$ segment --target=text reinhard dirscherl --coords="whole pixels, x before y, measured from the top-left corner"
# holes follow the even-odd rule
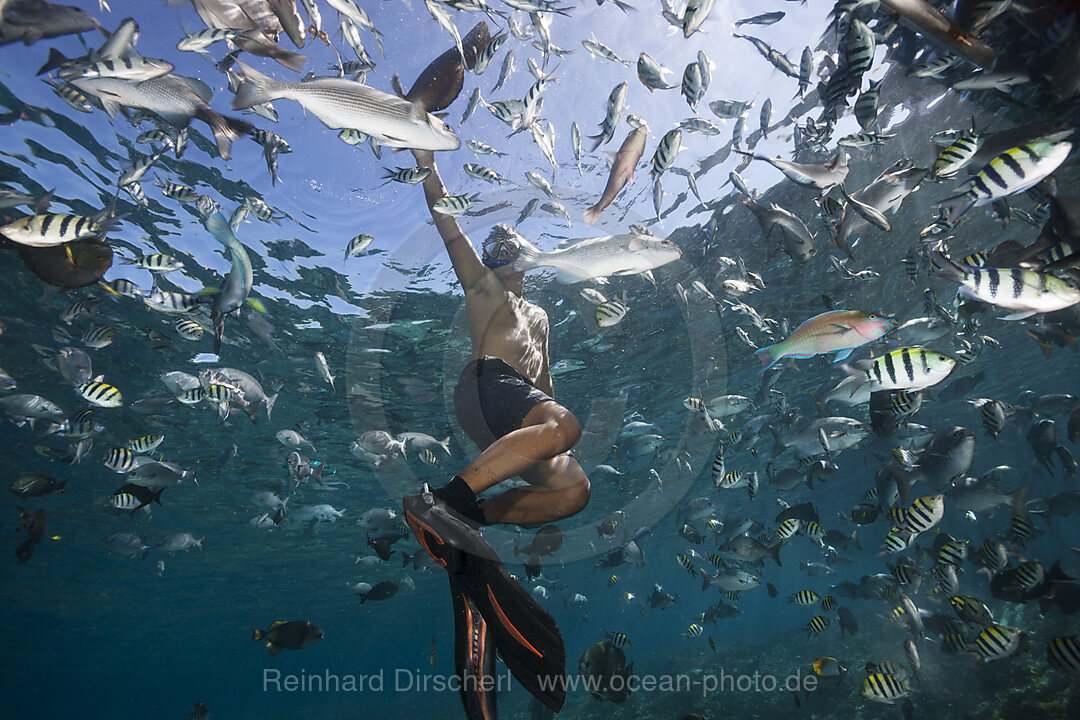
[[[569,692],[580,690],[591,692],[689,692],[700,691],[703,696],[718,692],[813,692],[817,688],[818,676],[797,671],[785,678],[756,672],[749,674],[731,674],[722,669],[717,672],[695,674],[637,674],[625,677],[618,675],[611,677],[605,686],[600,678],[581,675],[547,677],[549,689],[564,683]],[[463,678],[455,674],[429,673],[414,669],[396,668],[391,675],[384,669],[372,674],[336,674],[325,668],[321,673],[302,670],[298,673],[285,673],[275,668],[263,668],[262,688],[264,692],[309,693],[364,692],[370,693],[393,692],[460,692]],[[467,689],[505,692],[511,688],[511,676],[508,670],[500,674],[468,677],[465,681]]]

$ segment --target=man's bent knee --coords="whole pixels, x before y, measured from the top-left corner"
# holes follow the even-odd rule
[[[578,420],[568,411],[563,410],[554,421],[554,430],[563,448],[560,452],[564,452],[571,449],[579,442],[582,433],[582,429]]]
[[[591,497],[591,486],[587,477],[583,477],[580,481],[573,484],[566,489],[567,496],[566,500],[568,512],[568,516],[573,515],[581,511],[588,503]]]

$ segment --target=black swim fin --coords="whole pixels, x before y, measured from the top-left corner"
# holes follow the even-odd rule
[[[494,720],[496,716],[496,695],[497,681],[495,665],[496,657],[494,643],[489,626],[472,600],[455,576],[451,574],[450,579],[455,625],[455,643],[454,656],[457,673],[461,683],[460,693],[467,720]]]
[[[460,595],[468,599],[486,622],[488,633],[513,676],[524,688],[545,705],[555,711],[561,710],[566,694],[565,647],[555,621],[508,573],[495,552],[470,522],[426,490],[422,495],[403,498],[406,519],[421,546],[449,573],[456,604]]]

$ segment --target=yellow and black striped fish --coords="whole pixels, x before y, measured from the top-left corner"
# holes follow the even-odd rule
[[[838,599],[833,595],[828,595],[821,599],[821,607],[823,611],[832,613],[838,607]]]
[[[1037,141],[1010,148],[990,160],[970,181],[966,192],[938,204],[949,212],[949,218],[954,222],[971,207],[984,205],[1008,196],[1031,188],[1053,172],[1065,161],[1072,149],[1072,143],[1067,141],[1054,142]]]
[[[718,483],[716,483],[716,487],[722,489],[731,489],[740,487],[744,484],[745,474],[742,470],[735,470],[725,473]]]
[[[921,582],[922,575],[915,567],[904,564],[899,564],[893,569],[892,574],[897,583],[903,586],[909,586],[913,584]]]
[[[631,642],[627,635],[624,633],[612,631],[605,634],[605,636],[611,644],[617,647],[632,647]]]
[[[971,162],[980,146],[980,135],[972,131],[964,131],[955,141],[939,153],[933,164],[933,175],[940,178],[945,178],[953,176]]]
[[[469,195],[465,194],[456,196],[445,196],[436,200],[433,204],[432,209],[436,212],[446,215],[459,215],[470,209],[479,196],[478,194]]]
[[[175,271],[183,268],[183,262],[177,258],[169,255],[158,253],[144,255],[132,260],[126,260],[121,261],[126,264],[132,264],[140,268],[155,272],[165,273]]]
[[[896,553],[904,550],[909,546],[911,539],[911,533],[902,527],[893,527],[886,536],[883,543],[884,549],[890,553]]]
[[[916,499],[905,514],[905,528],[915,535],[925,532],[939,523],[944,513],[944,495],[937,495],[923,496]]]
[[[809,635],[819,635],[829,627],[830,623],[829,618],[819,615],[812,618],[806,626],[806,629]]]
[[[987,434],[996,439],[1005,428],[1006,416],[1005,406],[999,400],[989,399],[980,405],[983,426]]]
[[[162,194],[165,196],[183,203],[191,203],[198,199],[199,193],[188,186],[168,181],[164,181],[157,177],[154,186],[162,188]]]
[[[684,553],[676,555],[677,563],[691,574],[691,576],[696,577],[696,570],[689,556]]]
[[[229,402],[233,394],[232,388],[226,385],[218,384],[212,384],[204,389],[204,398],[216,402]]]
[[[968,552],[968,542],[952,540],[943,544],[939,552],[938,558],[939,562],[949,564],[957,567],[961,567],[967,558]]]
[[[107,291],[117,296],[133,298],[141,297],[143,293],[135,283],[125,278],[118,278],[109,282],[100,282],[97,284]]]
[[[701,544],[704,542],[704,538],[696,528],[688,524],[683,524],[679,531],[680,536],[682,537],[692,544]]]
[[[823,542],[825,532],[818,522],[813,521],[809,521],[802,525],[802,532],[812,540],[819,543]]]
[[[1080,637],[1076,636],[1052,637],[1047,646],[1047,659],[1049,664],[1060,669],[1080,674]]]
[[[204,329],[199,323],[189,319],[181,317],[174,322],[174,327],[177,332],[182,338],[193,341],[198,341],[203,337]]]
[[[141,436],[135,440],[129,442],[127,447],[132,452],[138,454],[146,454],[151,452],[159,446],[164,439],[164,435],[156,434]]]
[[[1013,654],[1019,650],[1025,639],[1025,634],[1020,629],[1001,625],[989,625],[979,635],[973,643],[975,652],[987,662],[1004,658]]]
[[[117,222],[117,218],[102,220],[96,220],[90,217],[63,213],[42,213],[24,217],[0,227],[0,233],[13,242],[33,247],[49,247],[102,235]]]
[[[613,586],[617,585],[620,581],[617,575],[613,574],[608,578],[608,585]]]
[[[104,461],[106,467],[118,473],[126,473],[131,471],[135,466],[134,454],[127,448],[116,447],[109,450],[106,454]]]
[[[143,296],[143,301],[146,306],[159,312],[181,314],[191,311],[203,302],[203,298],[198,295],[180,292],[154,292]]]
[[[110,345],[115,341],[116,336],[116,332],[112,327],[106,326],[100,326],[89,329],[83,336],[82,339],[83,344],[90,348],[101,349]]]
[[[779,525],[776,531],[775,536],[778,540],[785,541],[794,536],[799,530],[801,523],[799,519],[795,518],[788,518]]]
[[[906,510],[901,507],[895,507],[889,509],[886,515],[894,527],[904,527],[906,524]]]
[[[962,621],[983,625],[991,625],[994,621],[992,613],[984,603],[976,598],[968,596],[953,596],[950,600],[951,605],[958,616]]]
[[[734,603],[739,601],[740,593],[735,591],[726,591],[722,594],[725,598]]]
[[[951,373],[957,361],[953,358],[934,351],[919,347],[904,347],[875,358],[864,372],[865,380],[870,383],[872,391],[883,390],[921,390],[932,386],[942,381]]]
[[[960,262],[965,265],[976,267],[985,267],[989,256],[987,252],[975,252],[963,257]]]
[[[812,590],[808,589],[803,589],[791,595],[788,599],[789,603],[806,606],[816,603],[820,598],[819,594]]]
[[[75,390],[78,395],[92,404],[100,407],[111,408],[121,407],[123,403],[122,395],[118,389],[106,383],[97,381],[88,381],[76,387]]]
[[[689,626],[684,635],[687,638],[694,638],[700,636],[703,632],[702,626],[696,623],[694,623]]]
[[[197,387],[184,391],[177,395],[177,399],[180,403],[188,405],[194,405],[203,402],[206,398],[206,392],[204,388],[200,387]]]
[[[720,555],[716,553],[711,553],[708,557],[709,562],[717,569],[721,569],[727,567],[727,563]]]
[[[860,692],[862,696],[871,701],[891,704],[907,696],[909,688],[906,680],[899,679],[892,675],[881,673],[873,673],[868,676],[864,682]]]
[[[1045,578],[1045,572],[1042,564],[1037,561],[1029,561],[1021,564],[1018,568],[1016,574],[1016,580],[1020,586],[1029,591],[1042,584]]]
[[[595,318],[596,322],[599,327],[610,327],[620,323],[627,313],[629,309],[626,304],[618,300],[608,300],[596,307],[595,312]]]
[[[724,445],[721,443],[713,460],[711,467],[712,478],[715,486],[719,487],[720,480],[722,479],[726,472]]]
[[[1042,534],[1042,530],[1037,530],[1026,514],[1022,514],[1014,513],[1011,518],[1010,529],[1007,535],[1007,539],[1016,543],[1023,547],[1030,540],[1037,536]]]

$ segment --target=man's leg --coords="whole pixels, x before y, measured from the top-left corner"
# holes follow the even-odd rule
[[[509,523],[521,525],[537,525],[555,521],[572,516],[584,508],[589,500],[591,491],[589,480],[577,460],[570,455],[564,454],[542,462],[520,474],[531,486],[511,489],[489,500],[483,501],[480,505],[487,523]]]
[[[528,480],[527,473],[543,462],[555,458],[571,449],[580,440],[581,428],[575,417],[567,410],[553,400],[545,400],[532,408],[522,421],[522,427],[498,439],[487,448],[461,472],[460,476],[474,493],[479,493],[505,480],[519,475]]]

